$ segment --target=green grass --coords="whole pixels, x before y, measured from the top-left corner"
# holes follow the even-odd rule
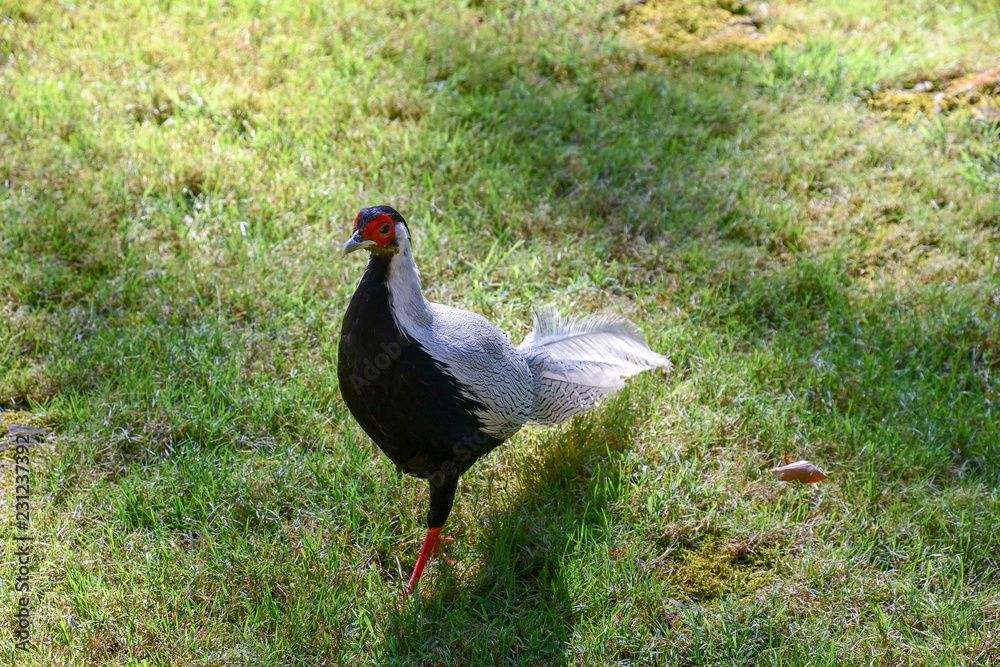
[[[5,654],[19,664],[350,664],[979,665],[1000,663],[1000,418],[1000,156],[998,126],[961,110],[899,122],[868,110],[866,94],[990,70],[1000,49],[1000,7],[990,2],[892,4],[853,0],[769,4],[716,3],[782,39],[765,53],[716,47],[660,57],[644,48],[618,2],[256,2],[63,3],[7,0],[0,19],[0,403],[49,423],[53,435],[33,453],[34,655]],[[532,305],[553,304],[575,313],[616,312],[631,317],[677,366],[672,375],[643,375],[606,407],[557,429],[525,430],[465,475],[448,529],[455,541],[427,572],[417,599],[397,609],[397,597],[416,558],[426,510],[425,483],[398,476],[350,417],[339,396],[335,371],[338,325],[364,264],[338,254],[358,209],[381,202],[397,207],[410,223],[428,298],[483,313],[518,339],[528,331]],[[830,478],[811,488],[776,483],[766,471],[787,457],[813,460]],[[0,473],[4,554],[12,554],[14,483],[8,456]],[[0,561],[0,599],[14,608],[12,564]],[[1,622],[0,641],[7,652],[13,627]]]

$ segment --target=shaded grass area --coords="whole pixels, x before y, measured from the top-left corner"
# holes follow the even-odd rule
[[[55,433],[34,455],[38,664],[337,664],[352,662],[451,664],[985,664],[1000,651],[997,524],[998,204],[996,126],[958,114],[900,123],[869,113],[862,91],[995,67],[997,20],[989,5],[917,3],[890,10],[865,2],[775,5],[756,29],[799,37],[762,54],[695,48],[662,59],[637,44],[621,6],[583,3],[393,3],[382,9],[351,3],[109,3],[67,7],[23,1],[3,10],[0,127],[0,398],[50,423]],[[409,219],[428,298],[479,311],[520,338],[535,304],[627,314],[675,364],[674,375],[642,377],[610,405],[559,429],[526,431],[466,475],[451,522],[453,566],[434,564],[417,601],[397,609],[396,596],[416,556],[427,497],[422,483],[397,477],[345,411],[334,375],[338,323],[363,267],[336,255],[358,208],[388,202]],[[818,489],[778,486],[765,473],[785,456],[811,459],[831,475]],[[3,522],[12,526],[12,493],[3,494]],[[1,577],[0,596],[13,600],[9,577]]]

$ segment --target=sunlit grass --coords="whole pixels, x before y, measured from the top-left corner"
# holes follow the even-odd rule
[[[1000,166],[996,124],[959,112],[894,120],[869,110],[865,95],[988,70],[1000,46],[996,7],[984,2],[887,4],[853,1],[767,5],[710,2],[778,40],[762,52],[695,44],[661,58],[636,41],[626,3],[335,3],[313,2],[7,3],[0,12],[0,402],[54,431],[33,454],[37,664],[986,664],[1000,652],[997,519]],[[676,365],[673,374],[640,376],[608,406],[557,429],[523,431],[464,476],[448,532],[457,539],[426,576],[417,600],[397,608],[397,596],[417,555],[426,509],[425,484],[399,476],[351,419],[338,394],[335,367],[340,320],[363,266],[338,252],[359,208],[383,202],[408,218],[428,297],[482,313],[520,338],[529,330],[531,306],[549,303],[579,314],[608,310],[631,317]],[[786,457],[810,459],[831,476],[816,488],[777,484],[766,472]],[[4,467],[1,522],[13,526],[11,469]],[[3,561],[0,597],[13,601],[9,561]]]

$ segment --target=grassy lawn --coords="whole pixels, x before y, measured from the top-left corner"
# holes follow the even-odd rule
[[[1000,4],[986,0],[879,2],[875,0],[610,2],[239,0],[57,3],[44,0],[3,0],[0,4],[0,407],[0,421],[42,424],[52,432],[31,454],[33,654],[15,653],[11,615],[0,620],[0,651],[15,664],[243,665],[397,664],[1000,665],[1000,82],[971,79],[1000,65]],[[336,351],[341,317],[364,267],[358,255],[338,256],[358,209],[385,202],[408,218],[428,298],[482,313],[521,340],[534,305],[553,304],[573,313],[614,312],[630,317],[675,364],[674,373],[642,375],[609,404],[558,429],[526,429],[464,476],[447,530],[455,540],[425,576],[416,599],[396,607],[425,529],[426,484],[399,475],[349,416],[337,390]],[[14,609],[14,454],[0,452],[0,609]],[[787,459],[814,461],[830,478],[811,486],[776,482],[767,471]]]

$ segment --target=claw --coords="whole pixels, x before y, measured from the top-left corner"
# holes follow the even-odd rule
[[[433,551],[431,558],[435,558],[439,556],[444,542],[453,543],[455,542],[454,538],[449,536],[439,537]],[[455,562],[445,556],[441,556],[447,564],[452,567],[457,566]]]

